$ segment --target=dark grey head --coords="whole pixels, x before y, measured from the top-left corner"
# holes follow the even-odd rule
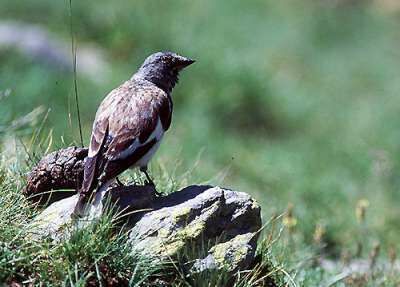
[[[140,77],[149,81],[155,84],[162,89],[167,92],[171,92],[174,87],[178,81],[179,72],[188,66],[195,62],[194,60],[184,57],[172,52],[158,52],[153,54],[146,58],[146,59],[135,75],[135,77]]]

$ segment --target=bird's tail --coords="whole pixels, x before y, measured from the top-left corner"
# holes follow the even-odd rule
[[[81,188],[78,190],[79,196],[77,203],[74,209],[74,215],[81,216],[85,213],[86,204],[89,200],[91,194],[96,187],[98,183],[97,175],[97,155],[93,157],[87,157],[85,160],[84,177]]]
[[[79,218],[84,216],[87,207],[86,202],[81,196],[80,194],[77,202],[75,206],[73,211],[72,216],[75,217]]]

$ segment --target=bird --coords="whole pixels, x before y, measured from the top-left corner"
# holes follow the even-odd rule
[[[171,123],[173,106],[172,97],[172,90],[178,82],[179,74],[182,70],[195,62],[194,60],[169,51],[155,52],[147,57],[135,74],[128,80],[110,92],[101,103],[96,113],[95,119],[93,124],[88,154],[85,160],[83,181],[78,191],[79,195],[73,214],[79,217],[83,215],[93,195],[106,190],[122,172],[130,168],[138,168],[145,175],[147,180],[146,184],[155,185],[148,173],[147,167],[149,162],[157,150],[165,132],[169,129]]]

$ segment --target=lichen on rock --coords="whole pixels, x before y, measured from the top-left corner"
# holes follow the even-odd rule
[[[219,238],[226,238],[227,242],[218,244],[211,248],[209,252],[213,257],[216,268],[223,268],[227,264],[233,267],[228,270],[234,270],[241,266],[246,266],[253,258],[258,235],[257,231],[261,226],[260,209],[257,203],[246,194],[217,187],[188,187],[173,196],[184,199],[180,202],[175,200],[173,205],[155,210],[144,215],[130,231],[130,239],[134,248],[143,252],[161,257],[167,257],[176,256],[194,243],[200,245],[200,242],[215,242]],[[169,201],[164,199],[164,204]],[[197,192],[201,188],[205,190]]]
[[[209,246],[207,257],[193,260],[192,272],[199,272],[212,269],[224,269],[232,273],[249,267],[253,261],[259,230],[261,226],[260,205],[247,194],[219,187],[205,186],[190,186],[166,196],[156,197],[154,186],[144,186],[132,185],[130,186],[111,186],[107,192],[102,193],[97,205],[89,208],[84,220],[78,222],[86,223],[95,220],[104,213],[105,200],[109,200],[110,206],[120,211],[126,211],[124,218],[124,228],[129,228],[129,243],[134,250],[162,259],[176,258],[189,249]],[[28,185],[24,193],[30,196],[39,192],[61,188],[72,188],[79,185],[83,172],[84,157],[88,154],[86,149],[72,147],[52,153],[43,158],[28,176]],[[82,228],[86,224],[76,224],[71,217],[77,198],[77,194],[55,202],[46,208],[40,215],[36,217],[31,226],[31,233],[36,239],[45,238],[55,239],[68,237],[75,228]]]
[[[254,233],[249,233],[245,234],[240,234],[235,237],[229,241],[217,244],[210,249],[208,257],[211,257],[206,260],[199,260],[194,264],[193,270],[196,270],[196,267],[199,267],[200,271],[207,269],[223,269],[232,272],[236,271],[239,269],[246,269],[251,263],[254,257],[256,243],[254,239],[257,235]],[[210,262],[210,258],[212,258],[213,265],[201,264],[205,262]]]

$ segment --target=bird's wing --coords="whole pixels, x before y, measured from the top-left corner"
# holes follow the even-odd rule
[[[104,154],[108,161],[113,161],[126,158],[131,156],[135,153],[137,148],[149,142],[154,138],[159,136],[159,133],[163,133],[169,126],[171,118],[170,100],[165,92],[154,87],[143,87],[134,93],[136,94],[130,99],[126,97],[116,106],[114,111],[109,119],[109,135],[111,141]]]
[[[159,122],[164,132],[169,128],[171,121],[172,105],[168,95],[160,89],[153,86],[139,85],[123,85],[113,91],[107,96],[99,107],[93,127],[88,159],[85,164],[85,175],[82,189],[86,194],[91,190],[98,177],[104,172],[104,181],[117,175],[129,167],[142,157],[158,140],[154,138],[157,136],[156,129]]]
[[[118,99],[122,97],[123,89],[120,87],[110,92],[100,105],[96,114],[95,120],[93,124],[91,139],[89,147],[88,157],[85,159],[84,174],[84,178],[79,192],[84,202],[87,198],[87,195],[94,189],[96,188],[101,171],[104,166],[104,158],[102,153],[110,143],[109,130],[109,116],[106,109],[115,103],[114,99]]]

